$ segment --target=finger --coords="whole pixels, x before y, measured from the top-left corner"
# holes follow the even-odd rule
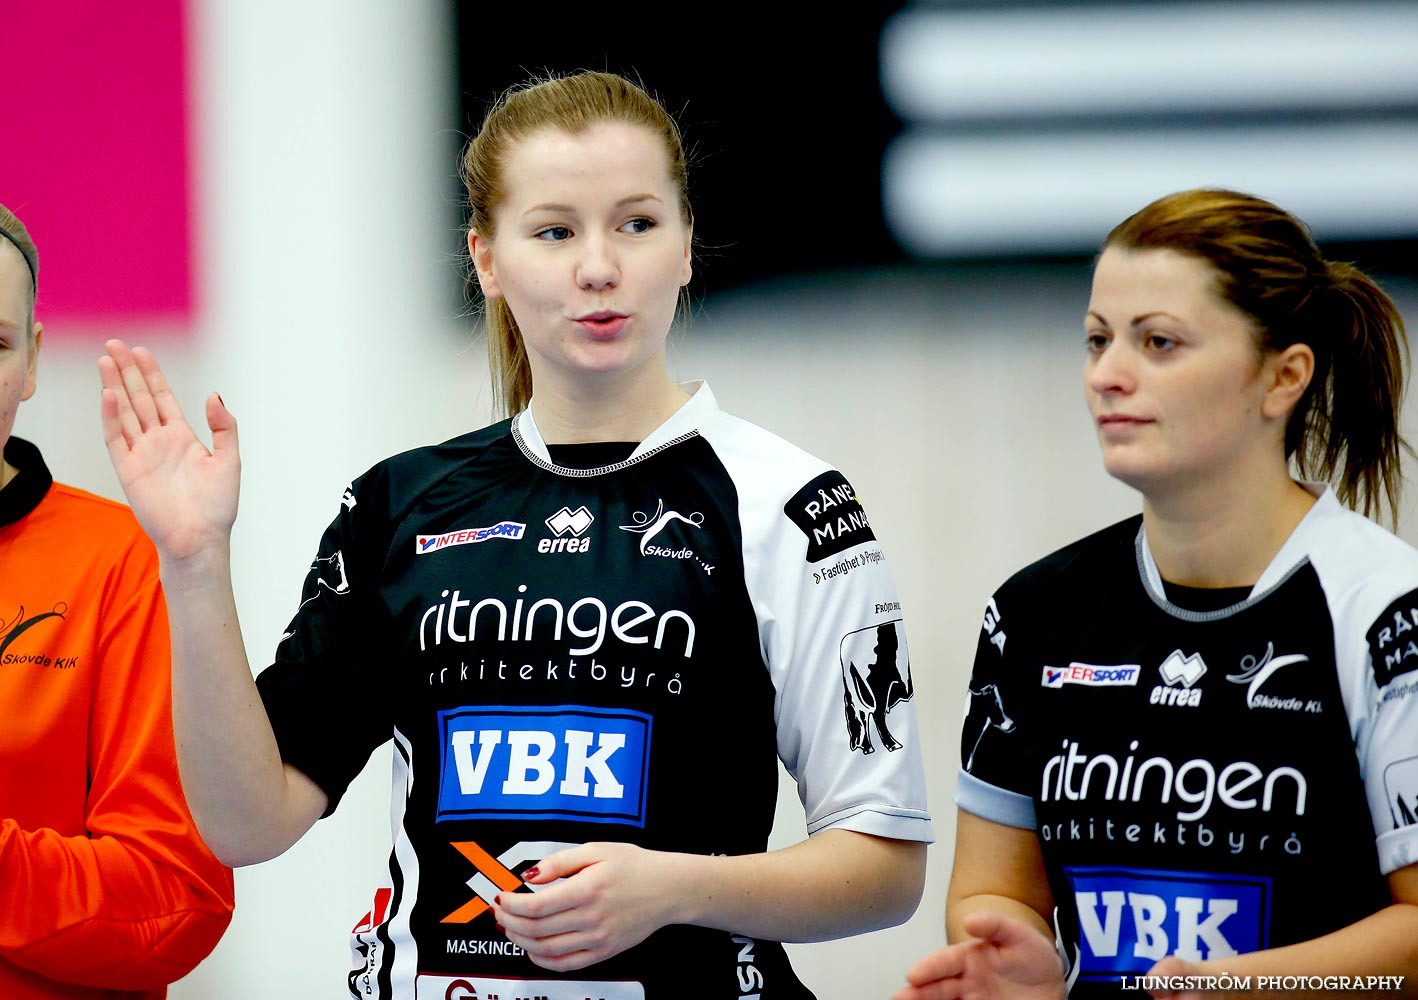
[[[569,883],[565,883],[535,892],[501,892],[495,899],[495,909],[513,916],[537,919],[566,911],[582,904],[584,895],[579,888]]]
[[[205,416],[212,435],[212,452],[219,458],[229,460],[239,460],[239,452],[236,419],[225,406],[219,394],[214,392],[208,396],[205,406]]]
[[[972,944],[962,943],[940,949],[924,957],[908,969],[906,976],[907,981],[914,986],[919,986],[936,981],[960,976],[965,968],[967,953]]]
[[[547,916],[534,917],[517,914],[502,906],[494,906],[493,910],[495,918],[505,933],[530,941],[542,940],[583,929],[586,919],[584,914],[574,909],[553,913]]]
[[[112,359],[117,367],[120,363],[123,359],[131,356],[129,349],[124,341],[117,338],[106,340],[104,344],[106,355]]]
[[[1021,921],[1004,915],[994,910],[985,909],[973,912],[966,916],[962,924],[964,931],[974,937],[986,940],[999,947],[1005,947],[1027,943],[1032,943],[1034,939],[1041,936],[1039,931]]]
[[[110,348],[110,355],[99,360],[98,366],[105,395],[111,396],[113,404],[113,416],[126,448],[131,448],[141,434],[139,423],[132,410],[127,390],[123,382]],[[106,439],[108,432],[106,423],[105,427]]]
[[[907,986],[891,996],[891,1000],[960,1000],[964,995],[961,981],[957,979],[947,979],[915,986]]]
[[[538,865],[524,873],[523,880],[530,884],[545,884],[557,879],[570,876],[601,859],[601,854],[588,844],[561,850],[541,860]]]
[[[122,341],[110,341],[105,344],[106,350],[105,354],[98,359],[97,365],[102,385],[106,388],[117,389],[121,388],[121,380],[118,375],[118,368],[117,363],[113,356],[114,347],[109,345],[121,345]]]
[[[1187,962],[1175,956],[1169,956],[1157,962],[1148,970],[1147,975],[1163,981],[1178,977],[1194,974],[1199,971]],[[1149,995],[1157,1000],[1182,1000],[1196,995],[1182,992],[1165,985],[1153,990],[1148,990]]]
[[[127,391],[130,405],[142,431],[160,424],[155,405],[146,378],[136,362],[133,354],[122,341],[111,341],[105,346],[110,346],[110,355],[116,362],[123,384]],[[116,353],[111,347],[115,344],[119,347]]]
[[[518,933],[509,927],[504,927],[504,933],[509,941],[531,954],[546,958],[561,958],[577,952],[585,952],[603,948],[605,943],[600,936],[582,929],[546,936],[530,936]]]
[[[105,388],[101,392],[101,421],[105,445],[109,453],[111,461],[116,467],[129,453],[129,446],[120,421],[116,397],[113,389]]]
[[[132,351],[132,356],[150,391],[159,421],[164,424],[176,422],[186,422],[179,404],[155,358],[147,348],[135,347]]]
[[[597,951],[581,950],[562,955],[547,955],[528,951],[527,956],[537,965],[552,971],[565,972],[579,970],[603,960],[610,955]]]

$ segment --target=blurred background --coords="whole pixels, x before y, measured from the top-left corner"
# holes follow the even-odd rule
[[[692,307],[672,342],[672,367],[681,378],[708,378],[725,407],[838,464],[858,487],[893,566],[907,617],[936,832],[924,902],[907,926],[834,944],[791,947],[799,972],[824,1000],[888,996],[913,960],[939,944],[953,832],[960,710],[984,600],[1009,573],[1046,552],[1138,509],[1135,495],[1103,475],[1081,396],[1082,330],[1091,255],[1112,225],[1162,193],[1202,185],[1235,187],[1268,197],[1307,220],[1329,252],[1375,272],[1413,323],[1418,299],[1418,5],[1406,2],[914,2],[813,8],[790,30],[766,27],[761,3],[565,12],[543,5],[490,6],[445,0],[149,0],[142,4],[53,0],[6,6],[6,95],[0,103],[0,199],[27,222],[41,249],[40,317],[47,326],[38,393],[20,409],[15,433],[40,445],[57,479],[118,498],[99,432],[95,358],[110,335],[151,345],[191,415],[214,388],[240,418],[245,482],[236,536],[236,588],[250,660],[264,666],[296,603],[311,553],[347,482],[381,457],[478,427],[492,419],[483,341],[465,294],[458,150],[497,91],[544,69],[605,68],[638,77],[678,115],[693,151],[697,247]],[[240,872],[233,928],[209,960],[170,992],[175,999],[344,996],[349,929],[368,910],[390,849],[388,749],[380,750],[339,809],[281,858]],[[784,785],[774,847],[805,835],[794,788]],[[1418,541],[1411,503],[1400,533]]]

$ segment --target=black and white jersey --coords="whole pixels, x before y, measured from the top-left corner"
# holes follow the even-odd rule
[[[1384,875],[1418,860],[1418,551],[1345,507],[1326,489],[1252,589],[1237,603],[1212,611],[1189,611],[1169,602],[1137,516],[1050,555],[1008,580],[987,605],[968,701],[956,802],[963,809],[997,823],[1037,830],[1056,907],[1056,930],[1075,983],[1071,996],[1108,995],[1167,955],[1201,961],[1308,940],[1354,922],[1391,902]]]
[[[519,876],[553,851],[590,841],[621,841],[656,850],[735,855],[764,851],[775,808],[778,757],[797,780],[810,834],[835,828],[912,841],[931,840],[899,599],[867,517],[843,475],[776,437],[721,411],[705,385],[680,410],[621,461],[586,469],[554,464],[530,414],[383,462],[351,485],[315,559],[299,610],[259,685],[284,758],[318,782],[334,805],[375,748],[392,737],[396,743],[390,881],[353,934],[352,996],[549,998],[808,997],[777,944],[701,927],[669,926],[622,955],[576,973],[552,974],[535,966],[497,931],[487,903],[497,892],[533,890]]]

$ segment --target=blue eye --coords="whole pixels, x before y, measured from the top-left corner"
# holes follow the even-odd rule
[[[565,226],[550,226],[536,233],[535,238],[549,242],[559,242],[570,238],[572,234],[570,229]]]
[[[642,234],[651,230],[656,224],[653,220],[643,217],[638,217],[628,221],[620,227],[624,231],[634,234]]]

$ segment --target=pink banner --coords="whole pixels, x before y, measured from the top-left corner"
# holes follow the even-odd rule
[[[84,325],[150,324],[187,331],[195,307],[192,203],[183,0],[145,0],[141,3],[116,3],[111,0],[23,0],[6,6],[0,35],[4,40],[4,76],[0,108],[0,201],[21,216],[37,242],[41,261],[39,317],[54,326],[58,320]]]

